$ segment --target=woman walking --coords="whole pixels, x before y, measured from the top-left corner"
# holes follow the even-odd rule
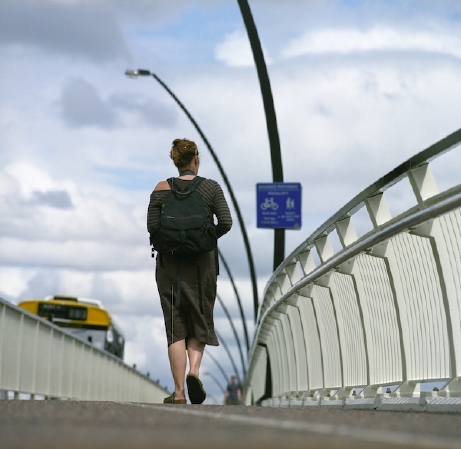
[[[168,345],[168,353],[175,389],[172,395],[164,399],[164,403],[181,404],[187,403],[185,395],[184,380],[186,378],[189,400],[194,404],[200,404],[205,400],[206,394],[199,376],[200,367],[205,345],[219,345],[214,329],[213,311],[216,295],[217,277],[219,273],[217,249],[199,254],[193,259],[168,252],[157,253],[156,264],[156,280],[165,322]],[[158,228],[165,197],[172,187],[182,190],[187,188],[198,174],[200,162],[198,150],[195,143],[186,139],[174,139],[170,155],[180,175],[172,180],[159,182],[151,194],[147,217],[147,229],[151,234]],[[232,220],[229,208],[220,185],[214,180],[203,178],[196,189],[202,198],[205,209],[212,220],[216,217],[215,231],[218,239],[231,230]],[[187,361],[190,369],[186,375]]]

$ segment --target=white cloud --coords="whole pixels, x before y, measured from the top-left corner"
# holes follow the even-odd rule
[[[67,58],[71,56],[93,61],[98,63],[121,59],[128,59],[128,54],[120,27],[113,9],[109,2],[69,1],[36,1],[18,0],[13,2],[5,2],[0,19],[0,36],[2,43],[11,45],[31,47]],[[28,14],[23,14],[26,9]]]
[[[225,37],[224,41],[218,44],[215,49],[215,59],[223,62],[229,66],[236,67],[243,67],[254,66],[254,60],[253,55],[247,34],[240,30],[236,30]],[[272,60],[268,55],[266,50],[263,47],[264,58],[267,65],[271,64]]]
[[[74,127],[89,126],[98,126],[112,128],[115,124],[115,114],[113,110],[107,107],[99,96],[97,90],[85,80],[79,78],[73,80],[63,89],[61,101],[62,112],[65,120],[69,125]]]
[[[2,267],[2,269],[0,272],[0,297],[19,297],[26,288],[28,283],[35,273],[31,271],[15,267]]]
[[[11,181],[12,177],[17,182],[17,186],[21,189],[19,193],[27,197],[31,197],[32,192],[36,190],[39,185],[42,190],[51,190],[54,186],[53,181],[50,175],[33,164],[19,160],[5,167],[4,170],[5,175],[9,175]]]
[[[298,38],[292,40],[281,53],[282,57],[289,58],[302,55],[323,55],[332,53],[339,54],[347,54],[384,51],[393,52],[407,52],[438,53],[459,58],[461,57],[461,36],[449,32],[437,31],[414,31],[380,26],[365,31],[352,28],[319,29],[306,32]]]
[[[32,30],[44,33],[32,43],[27,27],[18,27],[1,43],[0,186],[0,294],[12,301],[62,293],[101,300],[124,328],[127,339],[127,361],[172,387],[162,319],[155,282],[154,263],[150,256],[144,220],[150,193],[158,181],[176,173],[167,153],[174,137],[196,139],[201,155],[201,174],[223,182],[214,162],[192,123],[169,95],[152,77],[132,82],[124,77],[125,64],[119,58],[128,52],[134,55],[133,66],[155,70],[186,106],[202,128],[226,172],[238,200],[248,232],[258,277],[259,297],[272,270],[273,231],[256,228],[255,183],[271,181],[270,152],[260,88],[252,54],[237,8],[216,0],[161,2],[111,2],[109,24],[78,45],[88,12],[109,8],[105,0],[84,11],[88,0],[65,1],[50,20],[51,34],[45,33],[50,2],[41,10]],[[297,2],[296,7],[266,0],[255,3],[255,19],[267,54],[282,54],[283,59],[267,59],[278,121],[285,181],[303,183],[303,230],[286,232],[286,255],[361,190],[411,156],[458,128],[461,106],[459,54],[460,28],[445,16],[438,1],[425,1],[427,27],[418,29],[420,19],[402,15],[401,2],[381,2],[381,10],[352,4],[349,14],[339,16],[335,2]],[[219,245],[235,277],[252,337],[253,300],[242,236],[234,213],[234,227]],[[241,329],[234,292],[222,268],[217,289]],[[235,355],[235,346],[225,316],[217,305],[217,323]],[[59,16],[69,21],[71,11],[77,23],[69,39],[56,26]],[[436,177],[457,179],[460,152]],[[208,349],[228,370],[233,371],[222,347]],[[25,2],[13,1],[9,8],[25,15]],[[203,370],[216,372],[216,367],[205,354]],[[106,48],[110,50],[103,67],[97,55]],[[358,18],[374,27],[358,32]],[[67,99],[67,123],[62,114],[62,95]]]
[[[124,204],[122,196],[117,195],[117,189],[99,192],[96,186],[85,185],[83,190],[70,179],[53,179],[44,171],[29,164],[20,163],[6,168],[5,172],[10,176],[3,176],[3,184],[11,186],[0,193],[1,204],[7,209],[8,214],[2,216],[3,238],[23,239],[23,246],[28,241],[37,242],[34,254],[38,254],[38,246],[52,241],[64,243],[59,253],[52,249],[46,252],[47,258],[56,253],[63,262],[67,257],[72,261],[78,260],[78,254],[85,249],[85,243],[78,243],[86,240],[93,247],[101,246],[95,253],[107,254],[109,241],[118,245],[142,241],[141,230],[144,226],[137,214],[137,205]],[[46,196],[50,192],[64,194],[71,207],[43,207],[43,202],[37,201],[41,194]],[[4,257],[9,254],[16,259],[26,257],[13,241],[5,240]],[[13,188],[20,185],[21,190]],[[8,245],[12,245],[10,254]],[[73,252],[75,257],[69,257]]]

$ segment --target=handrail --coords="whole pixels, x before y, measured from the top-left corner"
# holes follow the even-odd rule
[[[324,406],[357,408],[461,411],[461,278],[461,183],[439,193],[431,168],[432,161],[461,143],[461,128],[409,159],[362,191],[323,224],[294,250],[274,272],[267,283],[258,313],[257,325],[250,354],[244,391],[245,403],[288,406]],[[386,202],[387,190],[404,179],[409,180],[416,202],[393,218]],[[354,226],[357,212],[365,205],[371,229],[359,237]],[[333,230],[339,239],[340,247],[334,249],[332,244]],[[429,385],[437,385],[437,391],[427,391]]]
[[[461,206],[461,185],[458,193],[447,199],[440,196],[441,200],[427,208],[390,225],[347,248],[338,253],[324,264],[317,267],[298,283],[294,285],[285,293],[270,308],[265,311],[260,321],[262,322],[276,309],[289,298],[303,288],[343,263],[364,251],[381,243],[390,237],[409,228],[418,226],[431,218],[435,216],[439,216],[456,208]],[[255,331],[255,336],[254,341],[256,341],[262,328],[258,327]],[[250,355],[250,359],[253,354],[254,346]]]
[[[76,337],[59,327],[0,298],[0,391],[13,392],[15,399],[23,393],[31,397],[42,396],[46,398],[61,398],[77,400],[110,401],[124,401],[161,403],[168,392],[158,384],[126,364],[118,358]]]
[[[366,188],[347,203],[332,216],[315,230],[307,239],[291,252],[277,268],[272,275],[267,284],[268,285],[273,281],[286,265],[301,250],[312,245],[315,240],[323,234],[331,232],[340,219],[348,214],[352,214],[356,212],[364,206],[364,200],[378,192],[383,192],[394,185],[405,177],[408,171],[415,168],[426,162],[429,162],[445,153],[449,151],[454,147],[460,144],[461,140],[461,128],[432,145],[413,156],[376,181]]]

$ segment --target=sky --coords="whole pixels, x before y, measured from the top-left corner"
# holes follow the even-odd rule
[[[189,119],[154,77],[130,79],[123,75],[126,69],[144,68],[158,75],[189,110],[215,151],[229,180],[243,215],[256,270],[259,299],[272,272],[274,231],[256,228],[256,183],[272,182],[270,151],[259,82],[237,0],[2,0],[0,7],[0,297],[16,304],[22,300],[60,294],[101,300],[126,334],[125,361],[172,390],[165,335],[146,228],[146,214],[150,193],[158,182],[176,174],[168,153],[175,138],[187,138],[197,142],[201,158],[200,175],[220,181],[230,205],[230,197],[210,152]],[[286,231],[286,256],[356,194],[410,157],[461,127],[461,3],[457,0],[249,0],[263,49],[272,89],[280,139],[284,181],[302,184],[302,229]],[[234,229],[220,240],[220,249],[229,266],[242,303],[251,341],[254,329],[253,300],[246,249],[233,207]],[[213,358],[231,375],[235,372],[223,345],[206,349],[201,373],[209,394],[208,403],[221,403],[225,379]],[[231,315],[244,347],[243,328],[229,275],[222,268],[217,292]],[[228,319],[218,303],[215,310],[215,325],[241,370],[236,342]],[[460,173],[461,158],[458,150],[439,179],[447,183]]]

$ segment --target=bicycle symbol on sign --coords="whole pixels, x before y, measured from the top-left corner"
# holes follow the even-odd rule
[[[274,211],[278,209],[279,205],[275,202],[273,198],[272,197],[270,198],[265,198],[265,200],[260,206],[262,210],[272,209]]]

